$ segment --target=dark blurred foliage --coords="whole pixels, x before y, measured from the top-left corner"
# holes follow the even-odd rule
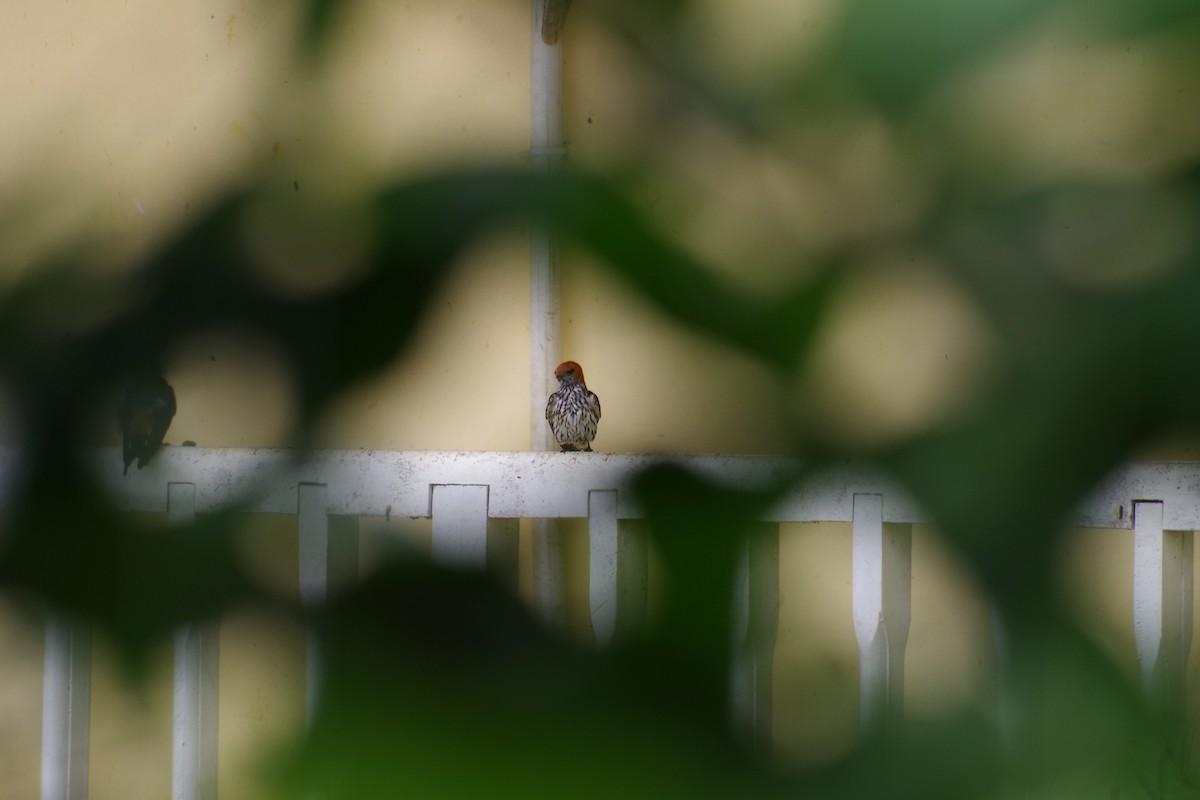
[[[317,785],[324,796],[339,798],[387,796],[398,787],[422,797],[494,796],[499,797],[556,796],[607,797],[630,790],[652,796],[726,797],[743,795],[762,780],[747,757],[729,744],[719,686],[653,654],[624,653],[603,657],[582,653],[545,631],[511,595],[485,578],[408,565],[382,571],[319,619],[327,682],[315,726],[290,770],[295,786]]]
[[[881,464],[911,491],[994,598],[1007,634],[1001,722],[981,711],[870,738],[838,763],[793,774],[742,751],[727,732],[726,704],[730,586],[742,531],[773,495],[739,496],[669,468],[646,475],[640,486],[668,578],[667,610],[644,638],[608,655],[583,652],[548,632],[490,580],[411,564],[387,568],[316,616],[326,688],[310,734],[284,762],[286,792],[330,797],[465,796],[827,797],[1196,796],[1195,771],[1178,728],[1162,720],[1071,625],[1052,592],[1052,555],[1061,519],[1094,482],[1145,441],[1200,423],[1200,268],[1196,236],[1162,274],[1111,292],[1071,283],[1048,264],[1041,238],[1064,199],[1086,210],[1112,202],[1113,187],[1051,180],[1030,189],[995,189],[930,169],[931,211],[902,237],[907,245],[940,255],[950,278],[967,289],[998,334],[1001,350],[988,393],[966,413],[935,428],[853,454]],[[215,517],[192,536],[136,529],[112,510],[75,452],[99,397],[186,336],[224,325],[254,333],[278,348],[298,391],[297,446],[333,399],[399,357],[456,255],[496,227],[544,218],[679,324],[741,350],[786,374],[801,367],[854,251],[850,244],[805,267],[809,279],[790,291],[763,297],[726,280],[645,218],[623,179],[568,170],[548,176],[513,170],[453,171],[389,187],[375,198],[368,261],[355,278],[324,291],[287,295],[263,282],[249,262],[242,232],[255,191],[223,199],[127,278],[108,282],[65,264],[39,270],[0,301],[0,376],[12,394],[23,452],[4,523],[0,578],[7,590],[91,617],[135,659],[183,621],[205,618],[262,593],[234,556],[237,517]],[[770,110],[814,116],[839,107],[867,107],[901,130],[938,86],[1055,14],[1082,13],[1095,35],[1118,40],[1200,29],[1200,6],[1179,0],[1094,2],[847,0],[826,48],[783,82]],[[687,0],[579,3],[571,13],[596,13],[671,81],[706,102],[705,112],[740,135],[769,140],[761,86],[739,93],[707,72],[703,54],[682,46],[693,7]],[[1200,205],[1199,165],[1181,160],[1145,179],[1189,218]],[[68,337],[53,333],[66,305],[100,296],[133,298],[118,316]],[[319,71],[325,38],[346,4],[312,1],[302,52]],[[818,425],[794,432],[796,448],[814,463],[846,453]],[[947,134],[925,126],[922,152],[951,147]],[[1136,215],[1146,195],[1130,191],[1117,204]]]

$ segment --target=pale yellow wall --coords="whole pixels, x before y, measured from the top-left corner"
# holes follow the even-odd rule
[[[6,597],[0,597],[0,785],[6,794],[16,797],[36,797],[39,791],[40,779],[42,680],[42,662],[41,653],[43,638],[39,619],[31,615],[32,609],[20,608]]]
[[[780,633],[775,662],[776,717],[774,723],[777,750],[783,758],[806,764],[827,762],[846,754],[856,741],[858,721],[858,653],[853,626],[850,594],[851,532],[848,523],[784,524],[780,531]],[[978,587],[929,526],[914,526],[912,554],[912,617],[905,661],[905,713],[916,721],[957,712],[977,706],[993,687],[994,659],[987,605]]]
[[[147,681],[133,683],[124,672],[117,655],[104,640],[94,642],[89,755],[89,797],[93,800],[115,800],[132,796],[149,797],[166,797],[170,795],[171,783],[172,659],[170,642],[158,648],[149,661]]]
[[[856,646],[851,614],[850,587],[851,542],[847,524],[786,524],[780,530],[780,601],[779,636],[775,661],[776,712],[773,729],[780,751],[787,757],[805,763],[827,762],[845,754],[854,743],[857,730],[858,676]]]
[[[0,10],[0,95],[11,99],[0,138],[0,290],[57,248],[82,241],[98,270],[116,270],[193,217],[218,193],[251,177],[348,206],[383,182],[463,162],[519,165],[528,144],[528,3],[469,0],[364,3],[337,23],[325,68],[307,78],[288,52],[298,24],[290,5],[211,0],[186,6],[142,0],[57,4],[20,0]],[[918,253],[880,251],[865,279],[844,297],[807,374],[778,376],[740,354],[679,329],[583,253],[568,246],[563,281],[563,353],[581,362],[605,409],[595,447],[610,451],[784,453],[793,407],[815,412],[850,445],[908,434],[958,409],[979,391],[994,344],[981,314]],[[769,151],[682,107],[668,106],[661,81],[577,2],[566,41],[564,125],[573,162],[592,168],[636,168],[636,198],[658,227],[752,290],[771,291],[805,279],[802,262],[854,237],[887,236],[924,209],[923,187],[886,127],[864,110],[821,120],[771,119],[791,146]],[[518,450],[528,447],[528,245],[518,230],[469,248],[435,299],[405,357],[341,400],[321,428],[321,442],[335,448]],[[1182,145],[1166,136],[1165,152],[1133,153],[1140,123],[1179,132],[1200,104],[1173,100],[1165,64],[1105,50],[1055,49],[1053,27],[1018,53],[1039,58],[1036,71],[1005,58],[947,88],[948,121],[998,160],[1016,164],[1013,180],[1036,181],[1048,165],[1073,175],[1133,174],[1169,160]],[[849,533],[845,525],[794,526],[783,530],[776,729],[781,753],[809,763],[839,755],[854,741],[857,658],[849,609]],[[273,353],[233,332],[216,332],[178,344],[166,365],[180,405],[167,441],[219,446],[280,446],[292,412],[288,381]],[[251,797],[253,760],[303,714],[302,634],[252,608],[226,618],[222,636],[221,797]],[[913,621],[907,669],[910,713],[932,715],[979,701],[986,694],[992,659],[985,604],[930,531],[918,528],[914,541]],[[141,697],[129,696],[101,648],[94,695],[93,797],[162,796],[169,786],[169,676],[165,652]],[[838,3],[711,2],[702,5],[693,31],[734,82],[821,45]],[[35,791],[40,740],[41,636],[36,625],[0,603],[0,794],[29,797]],[[1065,584],[1089,631],[1128,670],[1132,662],[1128,599],[1129,535],[1086,532],[1071,539]],[[294,521],[259,521],[247,533],[246,556],[280,592],[295,592]],[[427,527],[364,521],[364,563],[401,536],[427,547]],[[586,630],[586,554],[576,536],[569,549],[572,621]],[[1006,118],[970,100],[989,86],[1026,111]],[[1137,114],[1122,111],[1106,76],[1136,84]]]

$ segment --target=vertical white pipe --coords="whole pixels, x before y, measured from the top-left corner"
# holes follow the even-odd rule
[[[88,793],[90,714],[91,646],[90,627],[85,623],[51,613],[46,622],[43,698],[41,793],[42,800],[86,800]]]
[[[553,389],[553,371],[561,359],[559,246],[553,231],[540,220],[534,220],[531,233],[530,273],[531,301],[530,331],[531,335],[531,448],[536,451],[551,450],[554,446],[544,415],[546,398]],[[542,16],[544,0],[532,0],[531,53],[531,160],[535,175],[547,175],[559,168],[564,153],[561,111],[561,44],[547,46],[541,39]]]
[[[544,43],[541,37],[541,31],[544,0],[532,0],[531,55],[531,153],[534,157],[534,163],[549,162],[549,167],[557,166],[558,161],[564,155],[561,110],[561,77],[562,73],[561,38],[552,46]]]
[[[530,445],[535,452],[555,449],[544,415],[546,399],[551,391],[553,371],[561,359],[559,248],[554,233],[542,220],[532,220],[530,251],[530,385],[531,389]],[[564,153],[561,112],[561,37],[553,47],[544,44],[541,34],[544,0],[531,0],[531,159],[535,175],[546,175],[559,167]],[[536,606],[542,617],[553,624],[565,621],[562,548],[557,523],[553,520],[533,520],[531,529],[533,586]]]

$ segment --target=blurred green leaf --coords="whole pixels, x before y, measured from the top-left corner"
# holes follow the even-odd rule
[[[686,251],[656,233],[618,188],[602,180],[575,172],[545,178],[510,172],[478,172],[462,175],[441,176],[408,184],[384,197],[386,216],[394,222],[388,246],[399,258],[418,253],[434,260],[445,260],[445,253],[460,247],[464,240],[503,221],[530,216],[550,222],[559,232],[599,255],[613,271],[652,302],[687,327],[730,344],[778,366],[790,367],[803,357],[838,280],[839,270],[827,265],[810,284],[778,297],[755,297],[722,278]]]
[[[142,675],[150,650],[184,623],[218,618],[222,612],[260,594],[242,570],[234,548],[235,528],[226,515],[206,515],[193,527],[168,531],[162,522],[134,524],[129,516],[118,514],[83,474],[72,469],[70,463],[52,464],[46,459],[22,478],[28,481],[18,507],[9,509],[6,537],[0,555],[0,584],[46,600],[55,611],[97,623],[119,650],[134,677]]]
[[[105,279],[72,262],[34,272],[0,300],[0,374],[16,402],[14,418],[27,457],[16,476],[0,554],[0,585],[100,623],[135,659],[177,626],[264,598],[235,558],[236,514],[206,518],[191,532],[139,526],[115,511],[78,462],[77,450],[107,391],[187,337],[215,329],[244,331],[266,340],[284,358],[297,390],[296,444],[337,397],[400,358],[459,254],[499,227],[545,224],[584,249],[680,326],[733,347],[790,377],[803,363],[838,295],[845,266],[887,251],[932,253],[996,334],[995,363],[978,403],[907,438],[854,453],[882,465],[908,487],[983,584],[1002,624],[1000,716],[973,710],[868,737],[837,763],[792,771],[755,762],[735,745],[728,731],[726,699],[734,571],[755,519],[775,495],[728,491],[672,467],[650,469],[636,484],[663,567],[666,609],[643,638],[607,655],[581,651],[537,625],[515,599],[483,578],[411,564],[389,566],[316,617],[325,686],[309,736],[285,757],[288,797],[316,787],[331,797],[470,796],[828,797],[1197,796],[1194,759],[1173,720],[1157,717],[1106,659],[1067,622],[1055,590],[1055,550],[1063,517],[1097,480],[1149,439],[1200,424],[1200,314],[1200,245],[1193,231],[1200,195],[1197,164],[1148,169],[1140,185],[1069,182],[1050,169],[1030,182],[978,183],[975,170],[950,173],[936,157],[962,131],[923,124],[919,143],[902,119],[932,93],[1042,23],[1076,13],[1110,37],[1165,33],[1173,48],[1196,36],[1195,2],[1104,0],[1101,4],[852,0],[833,24],[832,38],[777,109],[764,110],[761,89],[706,74],[703,51],[688,42],[690,1],[597,4],[591,7],[679,88],[702,100],[687,110],[746,135],[774,155],[784,154],[827,113],[866,98],[880,111],[880,147],[919,174],[930,213],[879,241],[837,232],[827,238],[804,286],[772,296],[747,292],[655,226],[618,179],[568,170],[550,176],[504,169],[458,169],[385,187],[367,206],[370,240],[360,270],[319,290],[292,294],[267,281],[246,242],[252,204],[276,202],[263,188],[222,200],[123,279]],[[343,4],[314,0],[303,7],[302,43],[317,70]],[[823,459],[848,455],[816,418],[802,456]],[[769,114],[801,121],[780,131],[761,122]],[[660,143],[650,142],[630,163],[651,163]]]
[[[933,222],[934,237],[955,277],[966,283],[1006,345],[987,396],[965,417],[883,454],[883,460],[918,496],[954,544],[961,546],[1001,603],[1017,602],[1031,610],[1051,599],[1051,553],[1062,520],[1093,485],[1146,440],[1200,421],[1200,400],[1190,354],[1200,347],[1200,330],[1187,310],[1200,295],[1200,271],[1182,264],[1159,278],[1117,290],[1088,288],[1070,282],[1048,261],[1044,233],[1051,220],[1049,196],[1043,194],[991,204],[958,206],[953,217]],[[1194,245],[1179,258],[1198,263]]]
[[[415,563],[388,569],[323,613],[319,625],[325,689],[308,740],[285,768],[289,795],[315,790],[330,798],[385,797],[400,791],[424,797],[464,797],[484,792],[490,797],[608,797],[630,791],[655,798],[753,796],[754,772],[733,745],[720,719],[698,717],[688,705],[702,699],[690,692],[662,692],[656,662],[579,652],[541,628],[508,592],[481,575],[448,572]]]
[[[1191,30],[1193,38],[1200,23],[1200,12],[1195,3],[1188,0],[1104,0],[1094,5],[1089,4],[1089,10],[1096,12],[1110,23],[1119,35],[1140,35],[1159,32],[1165,29]]]
[[[830,46],[830,64],[817,72],[822,79],[837,77],[864,91],[885,108],[897,113],[905,110],[946,77],[997,50],[1022,31],[1065,4],[1040,0],[975,0],[966,3],[953,0],[922,0],[898,4],[885,0],[851,0]]]

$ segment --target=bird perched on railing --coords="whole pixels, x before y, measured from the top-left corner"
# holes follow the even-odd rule
[[[591,451],[590,443],[595,437],[601,413],[600,400],[587,387],[581,366],[573,361],[565,361],[556,368],[555,376],[561,386],[548,398],[546,409],[546,419],[562,451]]]
[[[166,432],[177,409],[174,390],[161,375],[149,375],[136,378],[129,385],[120,405],[119,418],[123,439],[124,475],[135,460],[139,469],[144,468],[161,446]]]

